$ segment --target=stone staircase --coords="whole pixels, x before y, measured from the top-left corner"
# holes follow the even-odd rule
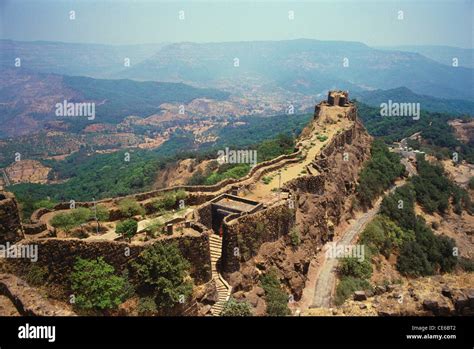
[[[211,259],[212,277],[216,284],[218,295],[218,301],[212,306],[211,310],[212,316],[219,316],[224,308],[224,307],[230,296],[231,292],[231,287],[217,270],[217,265],[221,257],[222,251],[222,238],[216,234],[212,234],[209,239],[210,251]]]

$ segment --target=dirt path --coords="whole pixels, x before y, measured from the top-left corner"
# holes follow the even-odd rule
[[[338,259],[325,257],[325,259],[317,280],[313,300],[312,306],[317,307],[330,307],[332,303],[332,298],[336,282],[336,268],[338,264]],[[374,217],[378,213],[382,200],[378,200],[374,207],[366,212],[358,219],[354,221],[338,242],[336,246],[344,246],[349,245],[354,241],[358,234],[362,232],[366,226]]]
[[[314,307],[331,307],[336,283],[337,275],[336,270],[338,263],[338,259],[334,258],[327,258],[325,253],[326,249],[322,249],[322,257],[320,257],[319,268],[313,264],[313,268],[318,268],[319,272],[313,270],[308,272],[308,288],[315,284],[312,297],[306,296],[306,304],[301,304],[301,308],[305,308],[309,306]],[[381,196],[375,203],[372,208],[357,218],[346,230],[340,239],[336,242],[336,246],[344,246],[352,244],[367,225],[375,216],[378,213],[384,196]],[[397,188],[406,183],[403,179],[394,185],[388,192],[392,192]]]
[[[324,141],[318,140],[317,133],[313,134],[311,138],[303,140],[302,144],[305,149],[306,154],[305,158],[300,161],[286,165],[283,169],[270,172],[264,176],[272,179],[266,184],[261,181],[257,182],[251,191],[245,194],[245,197],[254,200],[261,201],[272,196],[273,191],[293,179],[306,173],[306,166],[312,162],[321,151],[324,145],[329,143],[337,133],[348,128],[353,123],[349,120],[345,119],[341,119],[340,123],[334,126],[330,125],[317,125],[320,129],[316,131],[324,135],[328,138]],[[322,130],[326,127],[326,131]]]

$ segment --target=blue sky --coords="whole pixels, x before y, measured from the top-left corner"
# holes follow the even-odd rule
[[[473,48],[473,0],[393,1],[389,0],[367,1],[344,0],[306,1],[152,1],[117,0],[113,1],[69,0],[0,0],[0,38],[30,41],[37,40],[116,44],[129,44],[190,41],[195,42],[247,41],[262,40],[280,40],[298,38],[309,38],[323,40],[336,40],[359,41],[372,46],[412,45],[444,45]],[[76,17],[74,21],[69,20],[69,10],[76,10]],[[177,14],[184,9],[185,19],[180,21]],[[287,11],[294,11],[294,20],[289,20]],[[397,20],[399,10],[403,11],[404,20]]]

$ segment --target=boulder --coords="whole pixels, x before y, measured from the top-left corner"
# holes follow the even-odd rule
[[[423,308],[426,310],[432,311],[433,313],[437,313],[439,309],[439,306],[437,301],[431,300],[424,300],[423,303]]]
[[[449,298],[452,298],[452,293],[451,289],[447,286],[444,286],[441,291],[442,295]]]
[[[463,309],[469,305],[469,301],[467,297],[461,294],[462,295],[458,295],[454,301],[455,308],[458,313],[462,313]]]
[[[466,291],[466,295],[468,300],[469,300],[469,307],[474,308],[474,289],[470,289]]]
[[[367,299],[367,297],[365,291],[355,291],[354,294],[354,300],[357,301],[363,301]]]

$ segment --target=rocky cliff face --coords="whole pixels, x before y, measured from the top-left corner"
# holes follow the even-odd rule
[[[15,243],[23,238],[23,233],[17,203],[13,195],[6,192],[0,192],[0,244],[5,244],[6,242]]]
[[[371,138],[355,115],[355,110],[351,115],[356,120],[350,129],[340,132],[324,149],[314,162],[320,173],[317,177],[309,175],[297,178],[285,186],[296,194],[296,201],[295,205],[296,215],[295,230],[299,233],[300,241],[297,245],[287,234],[272,242],[267,242],[261,245],[256,256],[240,265],[240,270],[228,275],[229,282],[233,287],[234,297],[238,299],[245,299],[253,305],[255,314],[259,315],[265,312],[265,304],[259,283],[259,276],[273,269],[277,270],[282,284],[293,299],[297,302],[301,297],[306,280],[309,265],[315,254],[325,242],[332,240],[334,233],[334,228],[340,223],[350,218],[352,213],[351,201],[354,196],[358,175],[363,163],[370,158],[370,150]]]

